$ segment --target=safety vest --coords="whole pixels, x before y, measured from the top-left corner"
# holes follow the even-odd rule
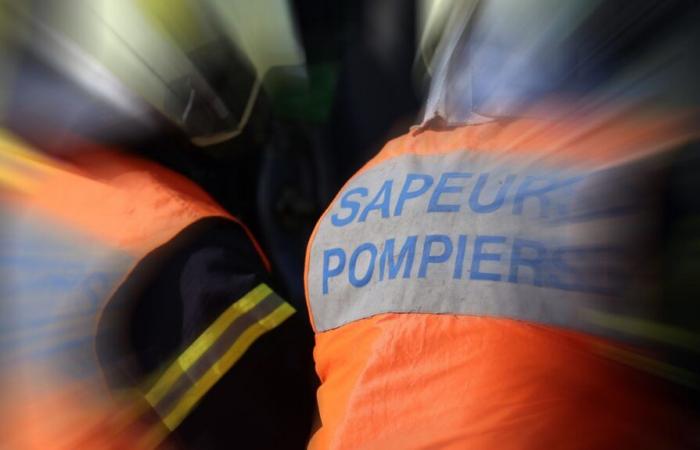
[[[390,142],[345,185],[318,222],[307,248],[305,283],[310,316],[316,334],[315,361],[321,384],[317,394],[321,425],[310,442],[309,449],[673,448],[683,423],[656,393],[650,372],[692,386],[698,381],[694,374],[670,368],[636,345],[641,341],[671,336],[646,336],[658,307],[643,283],[654,267],[645,254],[653,218],[649,210],[654,198],[648,187],[667,151],[688,139],[677,116],[644,116],[625,111],[622,120],[619,114],[571,115],[503,120],[446,129],[420,128]]]
[[[242,227],[262,264],[269,272],[269,262],[246,227],[218,206],[207,194],[185,178],[152,163],[116,151],[75,149],[75,163],[62,162],[46,157],[6,134],[0,143],[0,177],[2,220],[2,272],[3,278],[2,369],[3,420],[0,424],[0,441],[12,448],[60,449],[89,448],[151,448],[161,442],[167,432],[176,428],[206,393],[245,352],[258,337],[285,321],[295,310],[275,295],[267,285],[261,284],[233,303],[173,361],[131,393],[109,393],[105,379],[110,368],[96,351],[98,327],[106,334],[125,324],[111,323],[102,317],[113,296],[143,258],[198,221],[218,217]]]

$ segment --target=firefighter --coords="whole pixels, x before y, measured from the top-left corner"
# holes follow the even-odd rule
[[[591,9],[582,2],[512,1],[498,0],[460,8],[440,46],[424,122],[403,136],[391,141],[347,182],[319,220],[308,245],[305,280],[308,305],[316,337],[315,362],[321,385],[317,394],[320,424],[310,443],[310,449],[396,449],[685,448],[697,445],[697,419],[670,394],[698,388],[698,374],[674,356],[695,355],[698,331],[664,313],[669,305],[659,293],[657,238],[659,186],[677,154],[694,140],[691,115],[681,108],[641,107],[648,97],[611,101],[593,88],[621,88],[602,83],[619,71],[597,53],[586,53],[584,44],[596,44],[592,36],[577,40],[575,30],[594,30],[600,17],[614,10],[613,32],[635,24],[634,14],[606,5]],[[626,53],[607,40],[606,55]],[[677,19],[688,11],[676,9]]]
[[[10,448],[45,449],[108,448],[153,448],[159,445],[180,448],[300,448],[307,438],[311,412],[305,363],[310,357],[304,348],[305,326],[295,309],[275,292],[269,261],[247,227],[216,204],[204,191],[182,176],[141,158],[72,138],[61,145],[66,154],[59,160],[32,148],[4,131],[0,145],[3,222],[3,344],[2,355],[3,422],[0,440]]]

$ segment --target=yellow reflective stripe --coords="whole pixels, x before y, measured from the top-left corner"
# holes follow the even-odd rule
[[[157,423],[150,427],[146,433],[138,439],[138,444],[136,448],[150,449],[154,449],[158,447],[165,439],[168,435],[170,431],[161,423]]]
[[[38,178],[36,178],[39,173],[49,173],[56,170],[47,164],[47,159],[34,150],[18,138],[3,129],[0,129],[0,158],[4,159],[0,163],[0,183],[15,189],[26,192],[33,190],[37,185]]]
[[[613,314],[590,309],[585,309],[580,312],[586,320],[598,326],[635,336],[684,348],[691,351],[696,352],[700,352],[700,334],[669,325],[638,318]]]
[[[232,305],[223,313],[172,363],[146,395],[147,401],[152,405],[156,405],[166,394],[179,377],[183,376],[185,372],[221,335],[231,324],[235,320],[253,308],[273,291],[265,284],[260,284]]]
[[[31,192],[36,185],[30,177],[23,176],[14,171],[0,165],[0,184],[4,185],[13,189],[25,192]]]
[[[171,430],[175,429],[199,400],[231,367],[259,337],[278,326],[296,311],[288,303],[283,303],[268,315],[246,329],[223,356],[199,379],[195,381],[192,387],[182,397],[175,408],[163,419],[163,423]]]
[[[683,385],[696,389],[700,389],[700,378],[692,371],[663,362],[634,352],[610,345],[604,344],[595,344],[599,352],[603,355],[618,362]]]
[[[30,167],[41,172],[55,172],[59,170],[52,165],[53,161],[36,150],[19,138],[10,133],[4,129],[0,129],[0,154],[9,160],[26,167]]]

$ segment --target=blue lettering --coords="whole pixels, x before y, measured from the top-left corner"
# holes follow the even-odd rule
[[[591,247],[571,247],[564,250],[564,254],[571,254],[575,257],[572,271],[576,276],[575,283],[564,287],[574,290],[604,295],[620,295],[624,290],[629,279],[629,261],[626,261],[625,251],[618,247],[604,247],[595,246]]]
[[[510,271],[508,281],[512,283],[518,283],[519,266],[524,266],[530,268],[533,273],[533,284],[536,286],[543,286],[543,263],[545,262],[546,250],[543,244],[535,241],[516,239],[513,245],[511,258]],[[524,256],[524,249],[530,249],[536,253],[528,258]]]
[[[500,281],[502,276],[498,274],[482,272],[480,266],[482,261],[495,261],[497,262],[501,260],[501,254],[497,253],[487,253],[483,251],[483,246],[487,244],[503,244],[507,239],[503,236],[492,236],[480,235],[475,238],[474,250],[470,279],[477,280]]]
[[[489,213],[497,210],[503,205],[507,192],[512,185],[516,177],[515,175],[508,175],[499,188],[494,200],[488,204],[480,204],[479,199],[480,195],[487,182],[489,174],[485,173],[480,175],[470,196],[469,203],[471,209],[477,213]]]
[[[369,212],[373,210],[381,210],[382,218],[387,218],[390,214],[389,210],[390,206],[392,180],[386,180],[383,184],[376,196],[372,200],[365,208],[361,214],[358,222],[365,222],[366,219]]]
[[[373,274],[377,250],[374,244],[370,243],[364,243],[357,247],[352,254],[349,263],[349,282],[355,287],[362,287],[368,284],[371,279]],[[356,274],[357,261],[361,253],[366,251],[370,254],[370,260],[365,274],[358,278]]]
[[[331,217],[331,222],[334,226],[339,227],[345,226],[353,221],[360,207],[360,203],[349,199],[350,195],[358,195],[365,198],[368,194],[367,188],[363,187],[357,187],[348,191],[341,197],[340,206],[342,208],[347,208],[351,210],[348,216],[344,218],[340,218],[338,214],[333,214]]]
[[[426,277],[429,264],[442,263],[448,260],[452,252],[452,243],[449,237],[445,235],[427,235],[425,239],[421,261],[418,276],[420,278],[424,278]],[[443,249],[442,253],[435,255],[431,255],[432,247],[434,243],[440,243],[443,245]]]
[[[457,212],[460,208],[460,204],[440,204],[439,201],[441,195],[451,193],[459,193],[463,191],[463,186],[447,186],[447,183],[450,179],[459,178],[465,179],[471,177],[472,173],[454,172],[447,172],[442,174],[440,179],[433,192],[429,201],[428,212]]]
[[[575,259],[580,258],[581,250],[575,247],[564,247],[553,250],[549,261],[549,265],[547,285],[554,288],[568,291],[583,290],[583,286],[580,280],[581,276],[569,263],[567,256]],[[562,277],[569,280],[568,282],[564,281]]]
[[[455,268],[453,274],[453,279],[459,279],[462,277],[463,269],[463,265],[467,240],[467,235],[458,235],[458,246],[456,260]]]
[[[323,284],[322,289],[325,296],[328,292],[328,280],[332,277],[340,275],[344,269],[346,256],[344,250],[341,248],[332,248],[324,251],[323,261]],[[331,257],[336,257],[338,262],[334,268],[330,269],[330,263]]]
[[[520,215],[522,214],[524,207],[525,200],[530,197],[538,198],[540,205],[540,218],[546,218],[548,214],[550,203],[549,199],[546,194],[554,188],[554,183],[547,178],[542,177],[528,176],[519,187],[514,199],[513,214]],[[538,182],[546,182],[546,186],[541,186],[537,188],[531,186]]]
[[[558,188],[562,190],[562,192],[558,199],[558,203],[555,208],[557,218],[553,220],[564,221],[570,221],[572,215],[570,210],[575,206],[574,203],[576,199],[577,191],[580,187],[581,181],[585,180],[585,176],[577,176],[565,180],[559,183]]]
[[[413,173],[409,173],[407,176],[398,198],[394,213],[394,216],[400,216],[402,213],[404,204],[406,200],[418,197],[425,193],[433,184],[433,178],[429,175]],[[412,191],[410,189],[412,182],[422,180],[422,185],[416,189]]]
[[[397,260],[394,259],[394,249],[395,239],[388,239],[385,244],[383,251],[380,257],[380,272],[379,279],[383,281],[385,266],[388,266],[388,275],[389,279],[395,279],[403,263],[405,262],[403,273],[403,279],[409,279],[415,254],[415,249],[417,240],[417,236],[409,236],[402,247]]]

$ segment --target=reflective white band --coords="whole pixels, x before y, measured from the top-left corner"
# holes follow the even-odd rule
[[[566,168],[543,165],[534,154],[517,156],[464,150],[442,155],[404,154],[374,166],[351,180],[321,220],[311,248],[307,283],[313,320],[317,331],[325,331],[353,321],[387,312],[421,312],[506,317],[562,326],[605,334],[604,330],[588,319],[590,310],[610,310],[643,317],[642,302],[625,298],[632,279],[632,265],[643,233],[638,224],[646,224],[639,203],[639,168],[624,167],[602,170]]]

